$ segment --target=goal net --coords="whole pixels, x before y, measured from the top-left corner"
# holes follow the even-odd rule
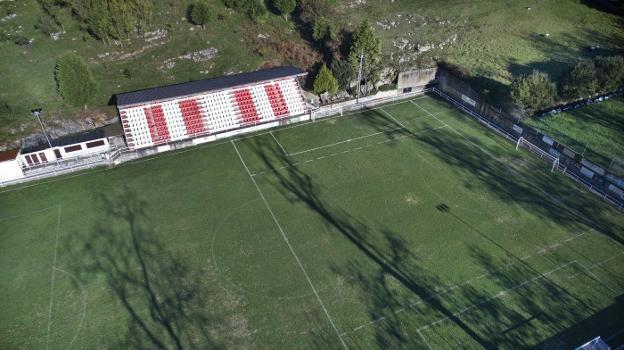
[[[540,156],[540,159],[543,159],[552,164],[551,171],[552,173],[559,169],[560,162],[559,158],[552,155],[546,152],[537,146],[528,141],[525,138],[521,137],[517,140],[516,149],[517,151],[520,147],[525,148],[536,154]]]

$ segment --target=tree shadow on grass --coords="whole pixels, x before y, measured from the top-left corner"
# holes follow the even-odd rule
[[[104,208],[105,213],[89,233],[78,232],[72,235],[66,247],[72,258],[71,270],[84,284],[103,280],[117,303],[125,310],[127,317],[127,331],[122,340],[111,340],[116,348],[165,349],[219,348],[221,344],[216,340],[216,335],[223,325],[223,319],[208,303],[211,299],[211,291],[201,284],[202,278],[199,271],[186,264],[163,245],[158,239],[146,213],[147,204],[132,189],[125,187],[112,193],[96,195],[93,202]]]
[[[274,185],[287,201],[303,203],[329,226],[350,242],[379,272],[381,277],[374,277],[371,286],[377,286],[379,278],[391,278],[415,296],[424,299],[430,295],[433,287],[440,284],[437,278],[425,271],[416,264],[403,264],[404,257],[408,252],[400,249],[403,245],[398,235],[390,231],[382,232],[391,248],[389,253],[373,243],[373,237],[379,233],[366,226],[363,222],[341,209],[332,207],[321,198],[318,186],[311,177],[294,165],[292,159],[282,153],[276,144],[257,138],[254,145],[255,153],[271,171],[277,181]],[[441,314],[448,318],[479,344],[483,347],[488,348],[494,347],[488,340],[473,331],[471,327],[460,319],[454,316],[452,311],[439,300],[433,298],[428,300],[427,304]],[[420,341],[401,333],[400,329],[387,329],[377,335],[377,342],[380,347],[385,347]],[[373,305],[386,299],[388,293],[382,289],[373,289]],[[363,272],[359,275],[354,270],[348,274],[366,282],[368,273]],[[273,161],[277,158],[281,158],[281,164],[286,164],[281,170]],[[371,308],[370,313],[371,317],[376,314],[375,308]]]
[[[572,324],[582,316],[578,310],[593,310],[586,301],[571,293],[538,270],[525,263],[491,238],[480,234],[506,252],[516,266],[500,272],[500,264],[478,247],[472,247],[472,259],[485,271],[493,275],[500,290],[521,289],[522,293],[515,293],[513,307],[477,286],[463,285],[450,300],[434,296],[438,287],[444,284],[436,274],[423,269],[417,258],[406,248],[410,245],[402,239],[407,233],[373,229],[345,210],[331,205],[321,197],[319,187],[313,177],[307,174],[274,144],[256,138],[252,146],[259,158],[272,174],[271,181],[287,200],[303,204],[322,219],[324,223],[352,244],[361,253],[365,262],[353,260],[345,266],[331,266],[334,272],[345,277],[359,291],[371,320],[384,319],[373,326],[375,341],[380,348],[419,347],[425,346],[414,333],[414,325],[423,326],[422,316],[432,312],[446,323],[450,323],[481,347],[523,347],[549,334],[556,334],[563,323]],[[418,143],[428,153],[451,165],[449,169],[465,180],[466,187],[476,183],[499,199],[512,205],[518,205],[549,222],[553,221],[575,232],[590,227],[622,245],[623,226],[605,214],[610,211],[607,205],[587,194],[582,194],[566,179],[548,173],[547,167],[531,155],[521,154],[516,157],[528,163],[511,164],[514,159],[507,151],[497,156],[478,137],[459,135],[447,128],[436,132],[417,134],[401,128],[395,120],[378,110],[369,110],[362,121],[379,131],[387,132],[388,137],[402,137]],[[398,316],[398,310],[414,303],[415,299],[422,302],[409,316]],[[474,313],[456,313],[459,305],[479,305]],[[471,230],[478,230],[470,225],[470,218],[454,217]],[[535,288],[525,292],[523,282],[537,280]],[[578,270],[578,266],[561,261],[565,268]],[[501,328],[499,333],[492,333],[486,326]],[[397,130],[388,131],[388,125],[394,124]],[[532,324],[545,324],[548,330]],[[456,346],[450,338],[447,345]],[[357,343],[358,338],[356,334],[351,340]],[[444,335],[440,334],[440,341],[445,342]],[[510,157],[508,162],[499,158]]]
[[[622,222],[613,221],[613,209],[593,195],[579,191],[576,184],[562,175],[554,175],[548,172],[548,166],[537,159],[531,154],[515,160],[508,154],[494,155],[482,142],[475,138],[470,138],[468,142],[460,135],[449,130],[442,130],[438,132],[419,135],[420,144],[426,148],[428,153],[451,165],[451,169],[464,179],[466,185],[478,184],[503,201],[520,206],[547,221],[553,221],[562,226],[574,231],[588,226],[622,245],[624,243]]]

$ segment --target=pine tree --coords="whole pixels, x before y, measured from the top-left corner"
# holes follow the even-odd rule
[[[68,102],[76,106],[84,105],[86,109],[87,102],[94,96],[97,91],[97,85],[87,65],[81,57],[73,53],[69,53],[60,57],[57,61],[55,71],[55,76],[57,83],[58,92]]]
[[[326,93],[335,94],[338,89],[338,83],[331,71],[327,67],[326,65],[323,65],[316,77],[313,86],[315,92],[319,95]]]
[[[285,20],[288,20],[288,15],[292,13],[295,9],[297,4],[295,0],[274,0],[273,3],[274,7],[284,16]]]
[[[374,33],[373,28],[367,20],[364,20],[353,34],[353,43],[351,47],[348,59],[352,66],[357,72],[360,62],[360,54],[364,53],[363,75],[363,79],[367,80],[374,84],[378,81],[382,69],[381,58],[381,45],[380,40]]]

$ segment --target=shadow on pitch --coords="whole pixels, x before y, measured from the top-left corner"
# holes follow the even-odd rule
[[[219,348],[220,344],[214,338],[214,332],[222,326],[222,320],[207,302],[211,296],[211,291],[200,284],[202,280],[200,273],[173,254],[158,240],[146,212],[148,205],[129,187],[110,193],[96,195],[93,202],[105,209],[105,213],[91,231],[74,233],[67,244],[67,251],[71,253],[72,271],[84,284],[104,280],[114,299],[126,312],[127,320],[126,332],[122,339],[110,339],[113,348],[165,349]],[[110,310],[102,310],[104,314]],[[96,313],[101,310],[91,310]]]
[[[374,319],[388,311],[388,305],[403,305],[413,298],[425,299],[431,294],[435,287],[441,284],[435,276],[419,267],[416,260],[405,248],[399,234],[389,231],[377,232],[366,226],[363,222],[340,208],[332,207],[321,198],[318,186],[312,178],[294,165],[292,159],[284,155],[275,143],[266,142],[256,137],[254,146],[256,154],[274,175],[274,185],[282,194],[286,200],[296,203],[302,203],[310,210],[321,218],[329,227],[350,242],[363,256],[369,269],[364,270],[359,263],[354,261],[346,267],[333,267],[336,273],[345,275],[346,279],[359,286],[358,290],[362,291],[362,299],[368,307],[369,316]],[[397,317],[384,322],[379,328],[375,328],[375,339],[379,347],[386,348],[423,346],[422,341],[411,332],[413,328],[406,330]],[[453,310],[441,300],[430,297],[427,301],[427,306],[443,317],[446,317],[481,346],[487,348],[495,347],[484,336],[475,332],[472,327],[453,314]],[[409,294],[403,296],[393,295],[394,291],[386,288],[384,281],[391,280],[408,290]],[[326,334],[322,339],[316,339],[312,345],[324,349],[336,339],[327,339],[331,335]],[[484,295],[473,295],[468,298],[476,300]],[[275,164],[276,157],[281,158],[280,165]],[[361,340],[355,337],[350,340],[356,343]],[[382,242],[378,240],[379,235],[383,238]]]
[[[593,310],[593,306],[547,276],[539,277],[539,285],[521,295],[514,295],[515,301],[512,308],[501,298],[491,299],[493,290],[467,283],[443,298],[439,296],[439,288],[445,284],[435,273],[425,270],[417,257],[407,248],[411,245],[402,239],[411,233],[371,228],[362,220],[342,208],[331,205],[321,196],[320,186],[313,176],[306,173],[274,143],[256,137],[250,142],[257,156],[272,174],[266,178],[288,201],[303,205],[320,218],[334,232],[347,240],[361,255],[342,266],[331,265],[334,272],[350,282],[357,290],[371,320],[382,320],[362,330],[363,334],[373,333],[374,340],[380,348],[408,348],[425,346],[415,330],[436,320],[459,330],[463,340],[467,337],[478,347],[495,348],[502,344],[512,347],[522,347],[541,338],[545,331],[542,327],[553,328],[545,332],[551,334],[563,323],[573,323],[581,317],[577,310]],[[622,244],[623,228],[609,216],[609,208],[597,199],[579,192],[566,180],[550,174],[542,163],[531,158],[527,163],[534,167],[515,167],[502,158],[510,152],[490,147],[504,147],[484,145],[480,139],[468,136],[470,142],[448,129],[422,134],[415,134],[396,125],[398,130],[388,131],[388,125],[397,122],[376,110],[370,110],[362,121],[391,137],[404,136],[426,150],[426,152],[450,165],[449,170],[465,180],[467,187],[476,184],[504,202],[519,206],[549,221],[554,221],[572,231],[586,230],[588,226]],[[494,276],[494,291],[516,289],[518,285],[543,274],[504,249],[515,266],[500,271],[500,262],[478,247],[472,247],[472,262]],[[360,336],[357,330],[341,329],[351,344],[364,347],[369,346],[370,339]],[[446,338],[454,336],[430,329],[441,343],[454,348],[457,339]],[[478,230],[470,223],[471,218],[454,217],[471,230],[476,230],[493,244],[497,242]],[[323,337],[316,337],[314,346],[324,348],[333,343],[326,332]],[[453,209],[446,205],[439,205],[439,215],[450,215]],[[464,308],[473,305],[480,305],[475,312],[457,313]],[[493,335],[485,324],[495,324],[499,333]],[[493,157],[482,149],[501,153],[500,157]],[[554,259],[558,266],[568,261]],[[579,266],[566,265],[571,271]],[[411,311],[399,312],[408,306]],[[517,158],[532,157],[523,154]]]

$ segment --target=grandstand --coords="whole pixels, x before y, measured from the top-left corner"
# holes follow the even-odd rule
[[[115,97],[128,148],[132,150],[167,144],[172,142],[236,130],[248,129],[253,126],[262,125],[273,126],[277,122],[304,114],[307,109],[297,78],[305,76],[306,72],[294,67],[278,67],[254,72],[238,74],[119,94]]]

